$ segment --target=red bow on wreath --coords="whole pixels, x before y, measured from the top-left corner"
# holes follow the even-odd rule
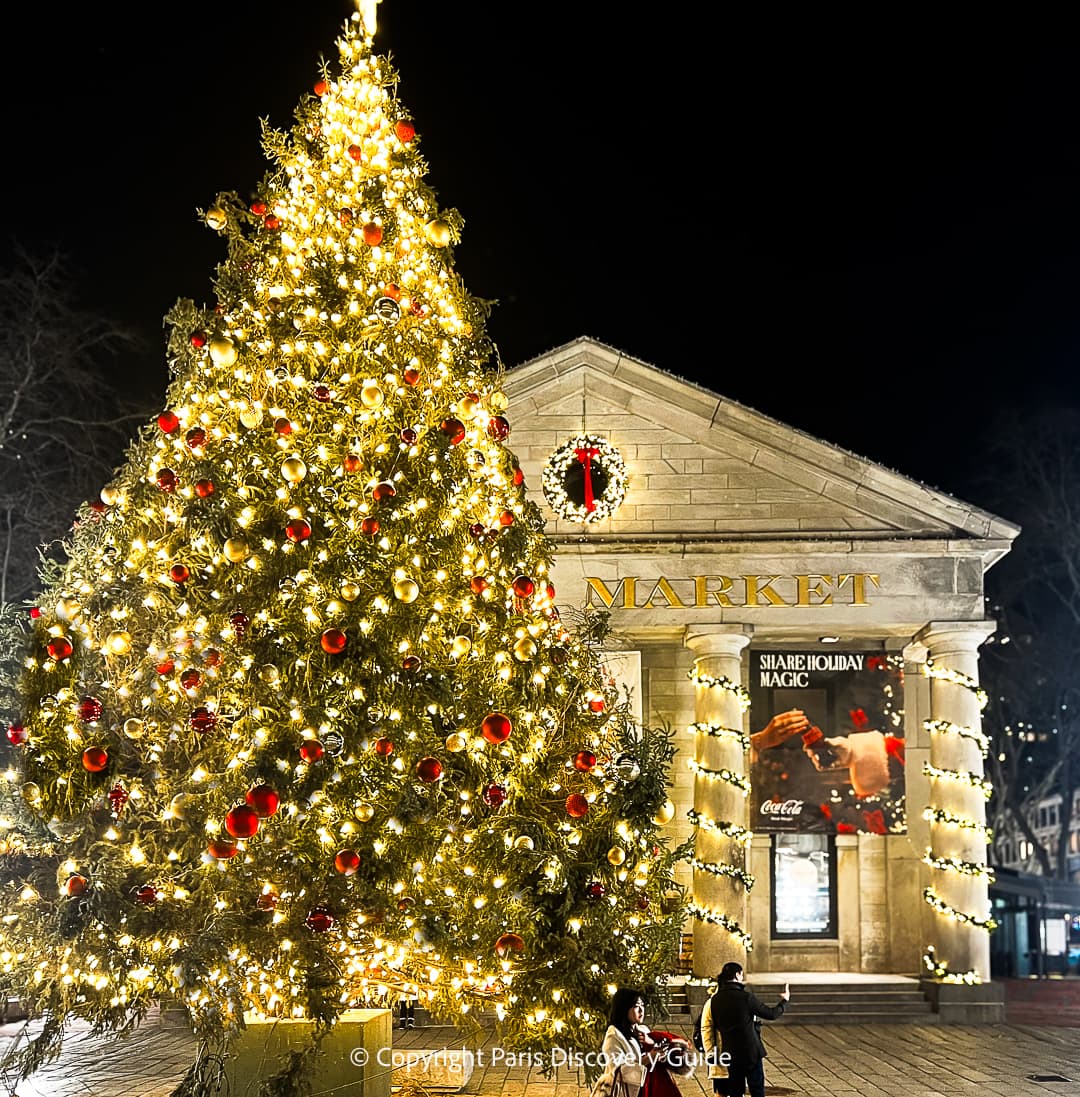
[[[593,459],[599,456],[599,449],[592,447],[575,448],[575,456],[583,466],[584,472],[584,497],[586,513],[590,513],[596,508],[591,477],[591,463]]]

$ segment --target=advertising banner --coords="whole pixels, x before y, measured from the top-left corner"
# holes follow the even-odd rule
[[[858,652],[821,648],[812,650],[757,650],[750,653],[751,829],[766,833],[904,833],[906,829],[904,765],[902,659],[877,652]]]

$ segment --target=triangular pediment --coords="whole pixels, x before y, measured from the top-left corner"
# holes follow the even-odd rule
[[[631,481],[626,499],[615,515],[589,530],[629,541],[678,538],[702,540],[938,539],[980,541],[987,565],[1006,551],[1020,529],[1003,519],[588,338],[582,338],[507,371],[505,382],[513,431],[511,446],[521,461],[532,494],[548,518],[553,536],[581,534],[581,525],[560,520],[547,504],[540,489],[542,467],[552,452],[585,424],[589,432],[607,438],[623,455]]]

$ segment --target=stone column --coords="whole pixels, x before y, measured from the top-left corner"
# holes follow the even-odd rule
[[[931,855],[961,868],[986,865],[985,796],[980,785],[984,774],[981,723],[982,706],[978,684],[978,649],[995,630],[992,621],[930,622],[915,638],[927,650],[930,688],[929,739],[929,828]],[[984,981],[990,978],[990,936],[985,928],[929,908],[929,943],[935,947],[937,959],[955,973],[973,971]],[[986,875],[933,867],[927,870],[933,895],[952,910],[981,922],[989,918],[990,906]]]
[[[742,689],[741,653],[750,640],[753,626],[717,625],[706,631],[687,633],[686,644],[695,654],[695,719],[697,726],[714,728],[713,732],[697,730],[693,752],[695,766],[694,809],[699,817],[695,841],[695,859],[703,864],[729,868],[735,873],[746,871],[746,844],[739,836],[747,833],[748,799],[738,783],[718,777],[722,770],[748,782],[744,724],[745,705],[739,700]],[[695,918],[693,974],[700,977],[712,976],[729,960],[745,963],[747,949],[739,934],[748,930],[746,885],[737,874],[725,875],[694,867],[692,900],[698,911],[714,918]],[[709,684],[709,679],[719,680],[719,684]]]

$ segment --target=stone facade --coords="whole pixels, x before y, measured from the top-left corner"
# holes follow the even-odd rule
[[[953,910],[988,914],[985,879],[933,868],[922,859],[926,850],[968,865],[986,863],[981,833],[944,822],[942,812],[981,819],[979,788],[940,778],[941,770],[981,775],[976,651],[991,629],[984,620],[983,575],[1007,551],[1019,530],[1008,522],[586,338],[581,339],[507,372],[511,444],[558,547],[554,577],[560,603],[605,605],[612,613],[612,645],[641,652],[640,694],[646,722],[674,727],[680,749],[673,769],[671,838],[692,836],[713,861],[745,858],[757,884],[749,893],[734,881],[685,868],[683,881],[705,909],[722,911],[755,939],[747,967],[759,971],[800,970],[918,973],[928,943],[950,967],[989,979],[987,933],[922,901],[927,887]],[[695,828],[688,811],[720,811],[751,826],[744,798],[701,778],[701,767],[741,772],[743,749],[688,730],[693,723],[739,724],[745,734],[759,730],[760,714],[742,715],[730,697],[715,697],[688,676],[691,670],[744,683],[750,651],[816,647],[827,635],[839,650],[874,650],[903,658],[908,833],[839,835],[836,839],[836,937],[810,940],[770,939],[770,836],[755,835],[744,848]],[[540,474],[550,454],[583,428],[615,444],[626,463],[630,484],[623,504],[610,519],[586,526],[557,518],[543,497]],[[695,974],[710,975],[726,960],[747,955],[729,928],[693,919]],[[927,677],[928,667],[956,671],[952,677]],[[923,774],[924,763],[938,768],[936,778]]]

